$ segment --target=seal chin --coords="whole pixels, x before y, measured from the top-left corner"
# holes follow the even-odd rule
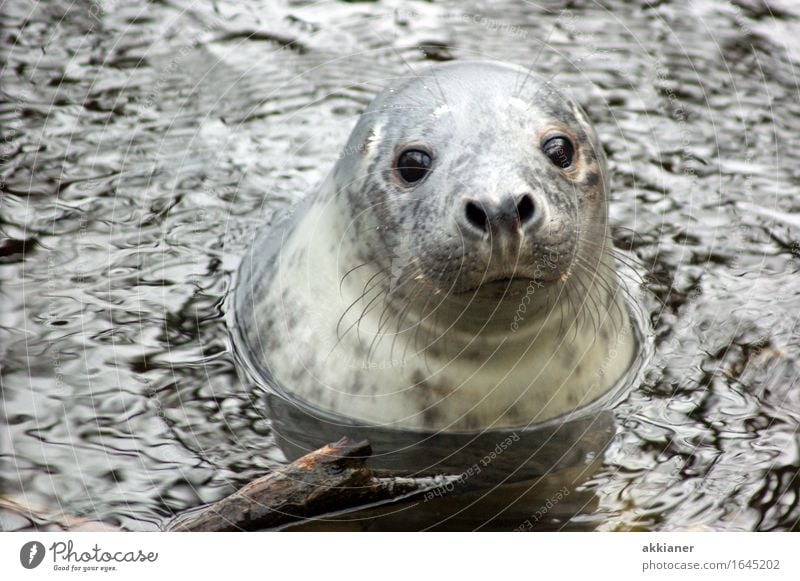
[[[493,268],[477,276],[463,273],[461,279],[451,287],[455,294],[493,294],[500,292],[513,296],[517,293],[524,292],[528,287],[544,288],[565,280],[572,267],[572,259],[562,264],[557,264],[553,262],[536,262],[536,266],[530,267],[524,264],[509,264],[503,267]]]
[[[529,248],[517,253],[500,253],[490,256],[481,256],[474,252],[466,253],[451,260],[452,267],[437,272],[438,264],[429,259],[440,255],[444,252],[433,252],[414,255],[418,280],[424,279],[438,294],[453,295],[461,297],[480,296],[518,296],[533,288],[543,289],[565,282],[575,268],[575,258],[578,252],[577,243],[567,245],[563,244],[555,247],[541,245],[533,250]],[[584,252],[580,264],[592,264],[596,259]]]
[[[522,296],[530,284],[534,283],[533,279],[525,277],[509,277],[486,282],[475,289],[474,293],[480,296],[485,297],[497,298]]]
[[[549,276],[546,278],[539,277],[535,278],[529,276],[517,275],[506,276],[488,280],[484,280],[479,283],[453,293],[462,296],[473,296],[477,298],[491,298],[514,297],[521,296],[528,292],[530,288],[543,288],[554,284],[564,276],[559,272],[556,276]]]

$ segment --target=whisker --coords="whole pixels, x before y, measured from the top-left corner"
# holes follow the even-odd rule
[[[411,279],[407,278],[396,285],[384,295],[384,305],[383,310],[378,320],[378,327],[368,350],[366,358],[368,363],[373,353],[377,348],[380,342],[386,335],[383,330],[387,323],[391,322],[391,314],[394,310],[391,299],[393,293],[396,293],[399,288],[408,283]],[[410,301],[407,303],[410,305]],[[391,360],[391,352],[390,357]]]
[[[632,296],[624,285],[615,285],[615,287],[603,276],[596,272],[593,274],[586,265],[592,266],[585,259],[579,257],[574,266],[583,272],[593,276],[593,283],[597,289],[604,293],[614,305],[613,308],[617,313],[619,317],[614,317],[613,313],[607,310],[608,317],[616,332],[618,332],[621,328],[622,323],[625,319],[625,314],[618,300],[616,300],[617,293],[621,293],[629,298],[631,302],[636,303],[635,298]],[[595,301],[595,307],[599,314],[602,309]],[[617,274],[612,271],[611,275]],[[598,332],[596,327],[595,332]]]
[[[380,291],[376,294],[374,298],[369,301],[365,306],[361,314],[358,318],[355,323],[356,335],[358,341],[361,342],[360,335],[360,325],[366,316],[375,306],[375,302],[382,296],[389,291],[385,289],[380,289]]]
[[[342,289],[343,285],[347,277],[358,269],[368,265],[369,263],[365,262],[352,268],[345,273],[342,278],[339,285],[339,292],[341,297]]]
[[[579,283],[582,289],[583,301],[581,305],[581,309],[584,315],[584,320],[591,320],[595,339],[599,330],[600,318],[599,306],[592,290],[593,285],[596,275],[592,274],[592,280],[586,281],[580,276],[574,276],[577,285]],[[576,262],[572,264],[579,269],[582,268],[580,256],[576,256]],[[588,301],[591,301],[591,308],[589,308]]]
[[[418,285],[412,294],[406,298],[406,303],[398,317],[398,321],[390,349],[389,355],[391,360],[393,357],[394,349],[397,341],[401,334],[405,333],[407,330],[399,331],[409,313],[414,301],[424,289],[423,285]]]
[[[370,278],[365,285],[361,295],[358,297],[347,307],[339,318],[336,327],[337,342],[334,347],[334,349],[338,346],[342,339],[353,326],[352,324],[344,333],[341,333],[341,326],[346,316],[357,303],[366,299],[366,295],[370,293],[375,288],[375,284],[367,290],[369,283],[382,273],[384,273],[389,269],[382,269]],[[376,284],[380,283],[380,280],[376,283]]]

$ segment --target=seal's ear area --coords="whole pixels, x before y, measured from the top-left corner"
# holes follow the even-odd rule
[[[579,105],[573,101],[571,102],[573,114],[581,127],[595,144],[597,144],[598,137],[594,128],[585,112],[580,105]]]
[[[604,150],[601,144],[596,131],[582,107],[573,101],[572,104],[572,111],[579,124],[589,138],[593,152],[600,162],[602,168],[606,167],[607,162]]]

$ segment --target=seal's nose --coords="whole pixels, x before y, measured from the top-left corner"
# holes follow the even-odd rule
[[[492,232],[498,234],[508,233],[517,234],[533,230],[539,222],[539,214],[533,197],[529,192],[514,196],[507,196],[499,203],[473,198],[465,200],[460,222],[471,232],[485,236]]]

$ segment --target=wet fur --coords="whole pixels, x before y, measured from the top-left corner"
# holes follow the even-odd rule
[[[438,66],[421,76],[411,75],[377,97],[356,124],[342,158],[294,219],[261,234],[242,263],[234,309],[247,354],[278,387],[313,405],[362,421],[418,429],[464,430],[529,425],[565,413],[604,394],[629,367],[635,343],[607,229],[607,181],[605,157],[582,109],[530,71],[497,63],[461,62]],[[464,197],[476,192],[504,192],[523,189],[532,193],[538,210],[546,212],[547,225],[512,249],[496,244],[474,244],[459,229],[454,217]],[[420,141],[435,150],[434,170],[418,187],[406,188],[392,173],[392,162],[400,148]],[[575,165],[566,172],[550,163],[538,147],[543,133],[555,127],[571,136],[579,147]],[[515,281],[485,284],[505,276]]]

